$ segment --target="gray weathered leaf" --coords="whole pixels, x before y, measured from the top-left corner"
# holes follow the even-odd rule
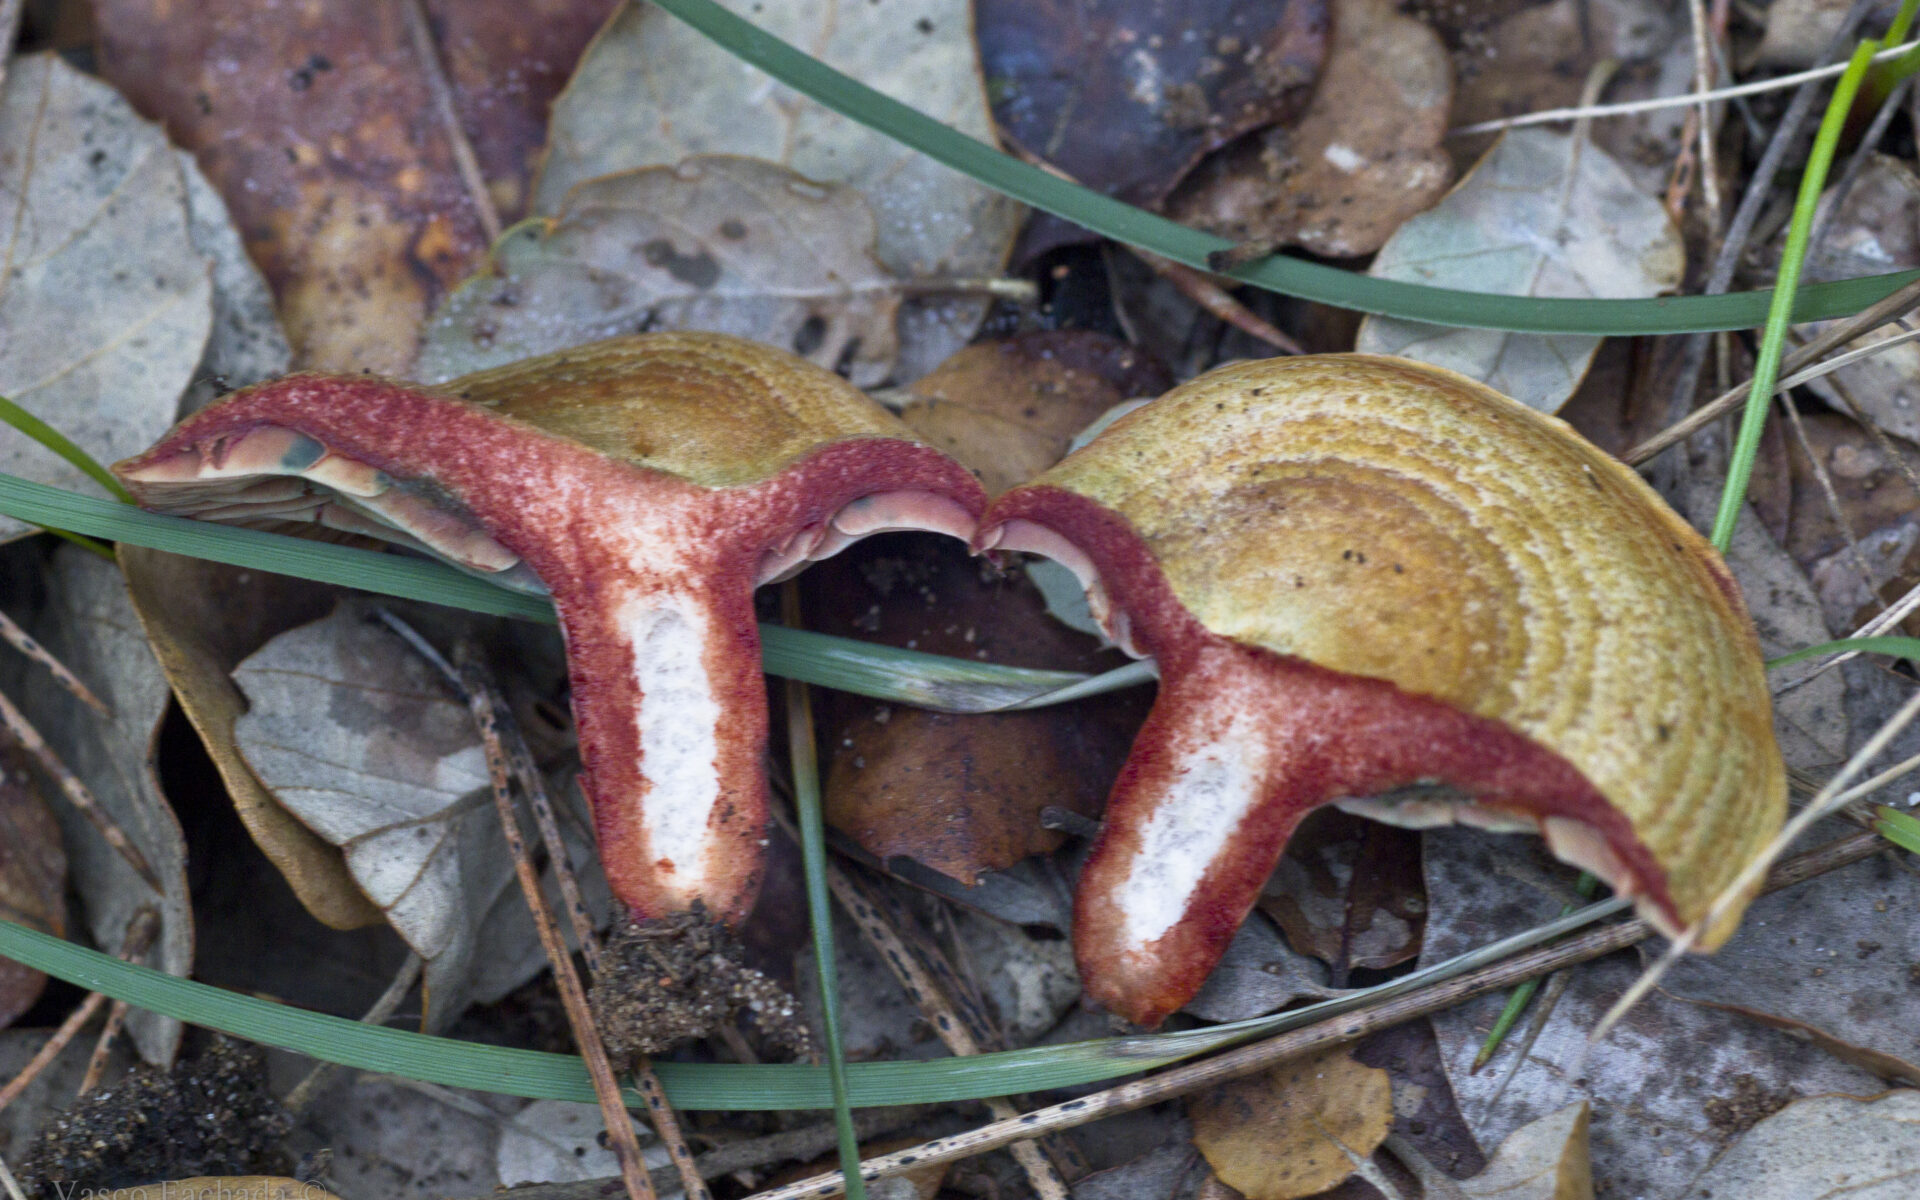
[[[1799,1101],[1758,1124],[1689,1184],[1687,1197],[1737,1197],[1741,1200],[1902,1200],[1920,1192],[1920,1090],[1898,1090],[1875,1096],[1823,1095]]]
[[[656,6],[624,5],[592,44],[554,108],[547,155],[535,185],[533,212],[561,212],[569,189],[585,180],[636,167],[676,163],[691,155],[734,153],[778,162],[811,180],[849,185],[864,195],[879,218],[878,258],[897,279],[993,275],[1002,268],[1024,214],[1023,206],[771,80]],[[995,138],[967,0],[891,0],[885,5],[796,0],[774,5],[722,0],[763,28],[867,84],[974,138],[991,143]],[[908,302],[900,316],[901,379],[917,378],[967,342],[984,314],[985,302],[958,296]]]
[[[248,763],[282,804],[345,854],[349,873],[425,961],[430,1027],[443,1028],[469,1003],[495,1000],[546,966],[519,888],[492,797],[483,748],[465,703],[425,661],[357,602],[342,605],[332,616],[277,636],[233,672],[251,707],[235,724],[235,739]],[[589,904],[604,912],[606,894],[578,790],[567,786],[554,794]]]
[[[1907,971],[1920,952],[1920,931],[1908,916],[1920,903],[1920,879],[1881,860],[1869,860],[1755,901],[1736,937],[1714,955],[1687,958],[1668,977],[1669,995],[1656,993],[1636,1007],[1609,1037],[1588,1049],[1588,1033],[1640,971],[1633,956],[1616,956],[1572,968],[1569,985],[1519,1069],[1501,1090],[1518,1040],[1511,1036],[1488,1070],[1470,1074],[1472,1058],[1506,997],[1485,996],[1432,1018],[1443,1062],[1466,1120],[1483,1147],[1496,1145],[1516,1128],[1579,1099],[1591,1100],[1594,1173],[1604,1195],[1675,1198],[1727,1140],[1794,1096],[1826,1091],[1871,1092],[1883,1086],[1873,1075],[1775,1029],[1676,996],[1743,1004],[1810,1023],[1854,1044],[1911,1056],[1920,1003]],[[1571,896],[1571,870],[1550,861],[1536,840],[1449,829],[1428,832],[1425,857],[1430,903],[1423,962],[1436,961],[1553,917]],[[1570,1085],[1566,1073],[1585,1052],[1581,1083]]]
[[[100,461],[111,462],[142,450],[167,429],[208,339],[212,318],[210,267],[190,236],[186,190],[179,164],[159,127],[140,119],[115,91],[48,54],[14,59],[0,90],[0,392],[65,434]],[[98,492],[98,485],[23,434],[0,422],[0,470],[71,489]],[[31,527],[0,516],[0,541],[24,535]]]
[[[1297,952],[1283,939],[1264,915],[1250,913],[1199,992],[1180,1010],[1206,1020],[1224,1022],[1247,1019],[1269,1013],[1297,1000],[1325,998],[1338,993],[1325,985],[1325,968],[1312,957]]]
[[[1886,155],[1874,154],[1841,200],[1831,188],[1821,202],[1817,221],[1824,223],[1824,236],[1808,260],[1806,278],[1821,281],[1904,270],[1920,264],[1920,179],[1905,163]],[[1920,441],[1920,344],[1905,343],[1836,370],[1832,375],[1811,381],[1808,387],[1843,413],[1854,407],[1884,430],[1912,441]],[[1900,334],[1902,325],[1892,322],[1848,344],[1847,349],[1863,348]],[[1817,323],[1801,328],[1810,336],[1826,326]]]
[[[606,1143],[604,1118],[596,1105],[539,1099],[504,1119],[497,1147],[497,1172],[502,1185],[578,1181],[602,1179],[619,1174],[619,1162]],[[668,1153],[644,1127],[637,1129],[648,1168],[656,1168],[670,1161]],[[684,1194],[677,1190],[663,1195],[661,1200],[674,1200]]]
[[[1625,298],[1653,296],[1678,286],[1685,266],[1683,243],[1661,204],[1638,190],[1618,162],[1581,136],[1528,128],[1507,133],[1439,205],[1406,221],[1380,251],[1368,272],[1375,277],[1484,292],[1547,298]],[[1542,411],[1554,412],[1570,397],[1587,370],[1601,339],[1582,335],[1534,335],[1445,327],[1371,316],[1363,322],[1355,344],[1359,351],[1406,356],[1459,371]]]
[[[1500,1145],[1483,1170],[1467,1180],[1450,1179],[1422,1157],[1391,1142],[1397,1156],[1420,1178],[1426,1195],[1439,1200],[1593,1200],[1594,1190],[1588,1140],[1591,1107],[1583,1101],[1549,1114],[1515,1130]]]
[[[212,324],[205,351],[179,404],[182,416],[208,404],[226,389],[242,387],[287,373],[292,353],[276,312],[272,291],[244,247],[224,201],[203,174],[191,153],[175,150],[184,183],[192,245],[211,263]]]
[[[87,818],[63,798],[52,801],[70,861],[70,874],[86,911],[87,927],[97,945],[117,951],[130,921],[142,908],[157,908],[161,929],[145,964],[181,976],[193,967],[194,931],[185,872],[186,846],[178,821],[162,792],[154,767],[154,746],[170,692],[133,612],[125,582],[114,565],[74,546],[60,546],[46,567],[38,611],[30,611],[25,598],[42,569],[38,544],[23,543],[7,549],[0,563],[0,603],[110,707],[112,717],[102,718],[41,671],[14,654],[0,655],[0,684],[146,860],[164,887],[158,896]],[[151,1063],[169,1063],[181,1037],[179,1021],[137,1008],[129,1014],[128,1029],[141,1056]]]
[[[1819,598],[1806,573],[1774,539],[1749,506],[1741,512],[1724,558],[1738,582],[1758,634],[1763,655],[1772,658],[1831,638]],[[1818,672],[1816,664],[1788,667],[1769,676],[1774,692],[1774,729],[1787,764],[1796,769],[1817,774],[1846,758],[1850,733],[1845,681],[1838,671]],[[1689,516],[1699,528],[1709,522],[1718,500],[1718,486],[1710,480],[1697,480],[1687,498]]]
[[[428,323],[416,372],[423,380],[436,381],[584,342],[653,328],[698,329],[730,333],[792,349],[829,368],[844,367],[856,384],[878,383],[892,370],[897,346],[894,321],[900,298],[895,282],[873,255],[874,215],[857,191],[842,185],[817,185],[774,163],[729,156],[710,156],[593,179],[575,187],[554,219],[526,221],[503,236],[492,252],[491,270],[464,283]]]

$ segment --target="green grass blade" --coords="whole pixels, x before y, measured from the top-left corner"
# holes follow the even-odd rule
[[[1872,822],[1873,829],[1883,837],[1911,853],[1920,854],[1920,819],[1885,805],[1876,808],[1876,815]]]
[[[1114,239],[1205,270],[1209,254],[1232,244],[1053,176],[956,131],[844,75],[709,0],[655,0],[660,6],[743,60],[819,102],[998,191]],[[1754,328],[1766,319],[1770,292],[1632,300],[1548,299],[1466,292],[1377,279],[1298,259],[1274,256],[1234,271],[1233,278],[1274,291],[1351,309],[1448,326],[1473,326],[1522,332],[1642,335]],[[1852,315],[1920,276],[1917,270],[1831,282],[1798,290],[1793,319],[1802,321]]]
[[[1800,649],[1767,661],[1765,665],[1769,671],[1808,659],[1846,652],[1877,653],[1906,658],[1920,662],[1920,638],[1897,636],[1870,637],[1839,639]]]
[[[1799,186],[1769,308],[1764,333],[1752,373],[1749,394],[1728,467],[1728,473],[1710,539],[1717,549],[1726,552],[1744,504],[1784,352],[1787,329],[1794,319],[1794,300],[1809,246],[1817,205],[1849,113],[1881,43],[1874,39],[1863,39],[1856,48],[1827,105]],[[1904,0],[1903,15],[1916,0]]]
[[[591,1083],[578,1057],[478,1044],[362,1023],[282,1005],[131,964],[0,918],[0,955],[90,991],[197,1025],[325,1061],[425,1081],[528,1098],[595,1103]],[[1356,1010],[1465,973],[1624,910],[1629,902],[1615,897],[1381,985],[1266,1017],[1202,1029],[1038,1047],[961,1058],[848,1064],[848,1101],[855,1106],[954,1102],[1101,1083]],[[830,1108],[832,1096],[826,1070],[804,1065],[693,1064],[655,1061],[654,1067],[674,1104],[691,1109],[745,1111]]]
[[[858,1140],[853,1123],[840,1017],[839,986],[828,884],[825,840],[814,726],[806,685],[791,681],[788,686],[789,738],[796,818],[799,827],[808,915],[823,1016],[823,1037],[837,1138],[838,1155],[849,1200],[866,1200]],[[797,608],[797,594],[789,590],[786,597],[789,610]]]
[[[557,619],[547,599],[507,590],[439,563],[232,526],[149,513],[131,506],[77,494],[0,473],[0,513],[44,527],[315,581],[490,614],[547,623]],[[774,625],[762,625],[763,665],[769,673],[860,695],[944,711],[976,712],[1063,701],[1145,682],[1139,667],[1124,667],[1095,678],[1076,672],[1018,668],[924,653]]]
[[[0,419],[43,446],[98,482],[112,495],[124,503],[132,503],[132,497],[118,480],[91,456],[63,434],[4,396],[0,396]]]
[[[78,986],[198,1025],[329,1062],[441,1084],[516,1096],[594,1103],[591,1083],[578,1057],[479,1044],[362,1023],[266,1001],[128,963],[9,921],[0,920],[0,954]],[[954,1102],[1103,1081],[1164,1065],[1194,1052],[1181,1043],[1159,1053],[1108,1041],[1004,1052],[968,1058],[848,1064],[848,1100],[855,1106]],[[827,1069],[800,1064],[697,1064],[655,1060],[653,1066],[676,1107],[721,1111],[819,1109],[833,1106]],[[629,1093],[629,1103],[639,1107],[638,1094]]]

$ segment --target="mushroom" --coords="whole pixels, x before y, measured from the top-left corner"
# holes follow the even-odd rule
[[[1758,644],[1735,582],[1715,552],[1636,475],[1558,422],[1451,371],[1384,357],[1340,355],[1238,363],[1214,370],[1128,415],[1044,475],[996,500],[982,520],[976,548],[1037,552],[1074,570],[1107,634],[1127,652],[1157,660],[1161,688],[1114,789],[1076,894],[1074,945],[1088,993],[1129,1020],[1153,1026],[1190,999],[1224,951],[1303,816],[1328,802],[1396,824],[1462,823],[1542,833],[1555,856],[1597,874],[1668,934],[1695,920],[1782,823],[1786,789]],[[1702,939],[1710,949],[1731,933],[1737,910]]]
[[[757,891],[768,810],[762,763],[768,725],[752,591],[872,533],[911,528],[970,538],[986,498],[975,478],[837,376],[782,351],[714,333],[659,333],[603,341],[422,388],[366,376],[298,375],[241,390],[184,421],[150,450],[113,468],[143,506],[157,511],[244,524],[309,521],[414,547],[508,586],[551,593],[566,639],[574,713],[603,865],[614,893],[642,918],[689,911],[697,901],[729,923],[745,915]]]

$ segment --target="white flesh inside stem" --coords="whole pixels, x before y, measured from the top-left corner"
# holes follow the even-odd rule
[[[1140,949],[1158,940],[1183,917],[1208,870],[1262,798],[1266,761],[1266,741],[1245,717],[1235,717],[1219,742],[1203,745],[1183,755],[1161,799],[1140,828],[1138,847],[1115,897],[1125,923],[1125,943]]]
[[[670,863],[676,888],[698,895],[707,875],[708,825],[720,793],[718,728],[723,716],[703,659],[712,631],[705,605],[690,597],[654,593],[625,600],[614,619],[632,647],[635,683],[644,702],[633,715],[649,794],[673,797],[673,803],[649,803],[641,807],[647,842],[655,858]]]

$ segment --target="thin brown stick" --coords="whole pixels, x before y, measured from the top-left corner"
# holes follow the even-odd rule
[[[0,638],[43,667],[67,691],[103,717],[111,717],[111,710],[78,676],[28,634],[4,612],[0,610]]]
[[[590,1074],[609,1137],[630,1200],[656,1200],[634,1127],[572,959],[552,914],[547,905],[513,807],[512,784],[506,755],[502,750],[493,695],[483,682],[462,671],[467,703],[483,738],[493,794],[505,837],[522,891],[548,958],[577,1044]]]
[[[477,156],[461,124],[453,90],[444,68],[422,0],[404,0],[400,6],[421,72],[448,140],[457,170],[473,204],[489,243],[498,240],[502,230],[501,220],[485,181]]]
[[[42,771],[52,778],[70,803],[86,818],[156,894],[164,894],[164,888],[143,853],[137,848],[76,775],[65,765],[23,713],[10,702],[4,693],[0,693],[0,729],[10,734],[33,758]]]
[[[511,769],[528,800],[548,853],[577,943],[590,972],[597,977],[601,971],[601,947],[594,921],[583,899],[545,782],[517,724],[503,714],[498,731]],[[689,1200],[710,1200],[708,1192],[674,1110],[648,1060],[643,1057],[636,1061],[632,1074],[650,1114],[656,1132],[667,1149]],[[467,664],[468,683],[486,692],[497,713],[504,713],[504,702],[479,662]]]
[[[109,1063],[113,1044],[123,1027],[131,1006],[124,1000],[115,1000],[109,1009],[107,1018],[97,1039],[81,1082],[76,1091],[76,1096],[84,1096],[99,1084]]]
[[[1777,392],[1775,399],[1787,418],[1788,425],[1815,478],[1829,516],[1841,533],[1852,565],[1859,575],[1870,602],[1884,612],[1888,608],[1873,577],[1873,571],[1860,545],[1852,523],[1840,499],[1827,466],[1816,452],[1806,432],[1801,414],[1788,396]]]
[[[795,1161],[809,1161],[833,1150],[837,1143],[837,1129],[831,1122],[822,1123],[732,1143],[701,1154],[696,1161],[703,1180]],[[618,1180],[605,1178],[504,1188],[473,1200],[604,1200]],[[920,1120],[928,1111],[922,1106],[858,1110],[853,1116],[857,1134],[864,1140],[891,1134]],[[676,1185],[677,1176],[671,1164],[654,1168],[650,1174],[657,1190],[664,1191]]]
[[[1304,354],[1305,350],[1298,342],[1253,312],[1216,283],[1205,273],[1135,246],[1127,246],[1130,252],[1176,287],[1181,293],[1215,317],[1286,354]]]
[[[91,991],[20,1072],[0,1090],[0,1111],[4,1109],[21,1095],[37,1076],[50,1065],[99,1010],[108,998],[103,993]],[[151,906],[142,906],[130,918],[117,957],[123,961],[133,961],[144,955],[159,932],[159,912]]]
[[[924,951],[911,945],[860,883],[830,858],[827,865],[827,883],[836,901],[844,908],[950,1052],[957,1056],[975,1056],[995,1048],[995,1040],[984,1027],[984,1016],[956,1003],[956,992],[946,987],[924,961]],[[1037,1143],[1025,1140],[1010,1148],[1036,1194],[1044,1200],[1070,1200],[1070,1189],[1059,1171]],[[994,1097],[985,1102],[995,1120],[1009,1120],[1018,1116],[1016,1106],[1006,1097]]]
[[[0,0],[0,83],[4,83],[7,65],[12,58],[15,42],[24,11],[24,0]]]
[[[1304,354],[1304,350],[1296,341],[1252,312],[1216,283],[1205,273],[1134,246],[1125,247],[1150,268],[1173,284],[1182,294],[1217,318],[1287,354]],[[1067,182],[1079,184],[1076,178],[1022,144],[1003,129],[999,136],[1009,152],[1023,161]]]
[[[1637,918],[1583,932],[1556,944],[1526,951],[1499,963],[1395,997],[1369,1009],[1345,1014],[1093,1094],[945,1138],[935,1139],[862,1163],[863,1178],[873,1181],[936,1163],[956,1161],[1047,1133],[1130,1111],[1263,1070],[1290,1059],[1345,1042],[1578,963],[1588,961],[1638,943],[1655,934],[1650,924]],[[1887,847],[1877,834],[1861,833],[1836,840],[1783,863],[1768,877],[1763,891],[1778,890],[1864,859]],[[841,1194],[844,1180],[837,1171],[753,1195],[749,1200],[821,1200]]]
[[[1705,217],[1710,240],[1717,240],[1722,216],[1722,203],[1717,166],[1714,154],[1714,131],[1709,102],[1703,99],[1693,111],[1698,141],[1699,172]],[[1709,17],[1703,0],[1689,0],[1694,41],[1696,92],[1703,96],[1712,90],[1715,78],[1712,47],[1724,33],[1725,13],[1724,3],[1716,6],[1717,25]]]
[[[1786,358],[1780,373],[1783,378],[1840,347],[1920,306],[1920,281],[1915,281],[1852,317],[1830,326]],[[1750,380],[1729,390],[1668,428],[1628,450],[1621,459],[1629,465],[1640,465],[1737,407],[1745,400],[1751,387]]]

